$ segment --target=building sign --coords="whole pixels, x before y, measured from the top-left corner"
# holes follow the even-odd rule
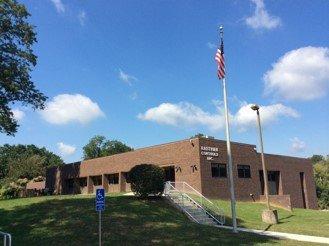
[[[208,157],[207,158],[207,160],[211,160],[215,157],[218,157],[219,155],[219,151],[217,147],[202,146],[200,147],[201,151],[201,155],[204,156]]]

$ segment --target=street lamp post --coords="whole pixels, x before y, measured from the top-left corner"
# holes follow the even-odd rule
[[[272,210],[270,206],[269,198],[268,181],[267,169],[266,169],[264,153],[262,132],[261,123],[259,111],[260,107],[257,104],[251,105],[251,109],[257,112],[257,118],[259,133],[259,139],[261,155],[262,167],[263,171],[264,189],[265,199],[266,197],[267,210],[264,210],[262,214],[262,220],[267,223],[271,224],[275,224],[278,223],[278,219],[277,210]]]

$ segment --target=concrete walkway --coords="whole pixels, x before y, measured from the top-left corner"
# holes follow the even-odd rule
[[[325,237],[312,236],[306,235],[287,233],[271,231],[258,230],[254,229],[238,228],[238,231],[244,232],[253,233],[264,236],[268,236],[277,238],[282,239],[287,239],[299,241],[317,243],[328,244],[329,246],[329,238]],[[232,230],[232,227],[228,226],[215,226],[224,229],[228,229]]]

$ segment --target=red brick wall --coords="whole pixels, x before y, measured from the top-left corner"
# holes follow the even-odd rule
[[[235,194],[237,199],[242,200],[250,200],[250,194],[252,193],[258,197],[261,191],[260,188],[258,174],[258,169],[257,167],[259,163],[256,152],[253,145],[239,144],[231,144],[232,153],[233,159],[233,173],[235,188]],[[219,151],[219,156],[210,161],[207,161],[205,156],[201,156],[201,167],[202,187],[202,191],[206,196],[213,197],[218,197],[226,199],[230,199],[229,182],[229,175],[227,175],[227,178],[212,178],[211,173],[211,162],[227,164],[227,170],[228,170],[226,142],[225,141],[206,139],[200,139],[201,145],[205,146],[209,146],[218,147]],[[237,166],[238,164],[251,166],[251,178],[237,178]]]
[[[179,171],[175,171],[175,178],[177,182],[184,181],[203,193],[205,196],[217,198],[229,199],[230,195],[228,183],[228,178],[212,178],[211,173],[211,162],[215,162],[227,164],[226,141],[202,138],[196,138],[191,140],[186,140],[140,149],[134,151],[121,154],[84,161],[79,165],[67,165],[62,168],[60,174],[61,177],[60,182],[55,182],[54,177],[56,170],[50,169],[46,184],[63,184],[65,179],[75,177],[86,177],[102,175],[106,174],[119,173],[119,185],[111,187],[105,187],[110,191],[130,191],[130,185],[125,182],[123,172],[128,172],[133,166],[144,163],[149,164],[154,164],[160,166],[172,166],[179,167]],[[265,154],[265,158],[268,169],[272,171],[280,171],[281,184],[279,190],[279,195],[291,195],[291,202],[293,207],[303,207],[301,188],[299,176],[299,172],[304,172],[305,178],[306,204],[308,208],[317,208],[316,201],[316,197],[312,166],[308,159]],[[235,192],[237,200],[251,200],[250,195],[252,193],[257,201],[261,193],[261,188],[259,174],[259,170],[262,170],[260,155],[256,151],[254,145],[236,143],[232,143],[233,167],[233,172],[235,187]],[[218,147],[219,157],[214,157],[212,161],[208,161],[206,157],[200,154],[200,145],[210,147]],[[246,165],[250,165],[251,171],[251,178],[238,178],[237,171],[237,164]],[[89,178],[88,187],[89,192],[93,192],[93,185]],[[197,169],[193,171],[192,166],[196,166]],[[63,192],[63,188],[58,190]]]
[[[279,195],[290,195],[292,207],[303,208],[302,191],[300,183],[299,173],[304,171],[305,179],[305,190],[306,208],[317,209],[317,203],[313,173],[313,169],[311,163],[308,159],[284,156],[265,154],[265,160],[268,171],[280,171],[280,176],[281,180],[279,190]],[[235,188],[235,195],[238,200],[252,200],[249,194],[254,194],[255,199],[258,200],[261,193],[261,188],[259,174],[259,170],[262,170],[261,159],[260,154],[256,152],[254,145],[232,143],[231,145],[233,160],[233,173]],[[200,139],[200,145],[214,147],[218,147],[219,151],[219,156],[210,161],[206,160],[206,157],[201,156],[201,163],[202,191],[206,196],[213,197],[218,197],[226,199],[230,198],[228,178],[211,178],[211,162],[215,162],[227,164],[226,141],[207,139]],[[238,178],[237,171],[237,165],[250,165],[251,171],[251,178]]]
[[[265,159],[269,170],[279,170],[281,174],[282,182],[282,186],[283,194],[290,194],[292,207],[303,207],[302,192],[299,173],[304,171],[305,181],[304,185],[305,189],[305,193],[306,207],[308,208],[317,209],[317,202],[315,186],[314,178],[313,173],[313,168],[311,163],[308,159],[276,155],[266,154]]]
[[[174,173],[176,181],[184,181],[188,183],[198,190],[201,190],[200,168],[199,155],[198,148],[199,150],[198,142],[193,146],[188,139],[178,142],[159,145],[147,148],[139,149],[134,151],[121,154],[84,161],[80,164],[79,175],[81,177],[93,176],[105,174],[120,173],[120,181],[124,179],[122,172],[129,172],[132,167],[139,164],[154,164],[160,166],[168,166],[173,165],[176,167],[180,167],[180,171]],[[128,185],[124,182],[120,182],[122,191],[129,191],[129,183]],[[191,166],[197,165],[197,171],[193,172]],[[66,173],[61,177],[66,178]]]

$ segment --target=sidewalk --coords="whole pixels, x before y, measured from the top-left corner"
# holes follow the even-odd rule
[[[329,238],[325,237],[312,236],[306,235],[288,233],[269,231],[258,230],[254,229],[238,228],[238,231],[244,232],[253,233],[260,235],[273,237],[281,239],[287,239],[299,241],[317,243],[328,244],[329,246]],[[232,226],[215,226],[217,227],[232,230]]]

